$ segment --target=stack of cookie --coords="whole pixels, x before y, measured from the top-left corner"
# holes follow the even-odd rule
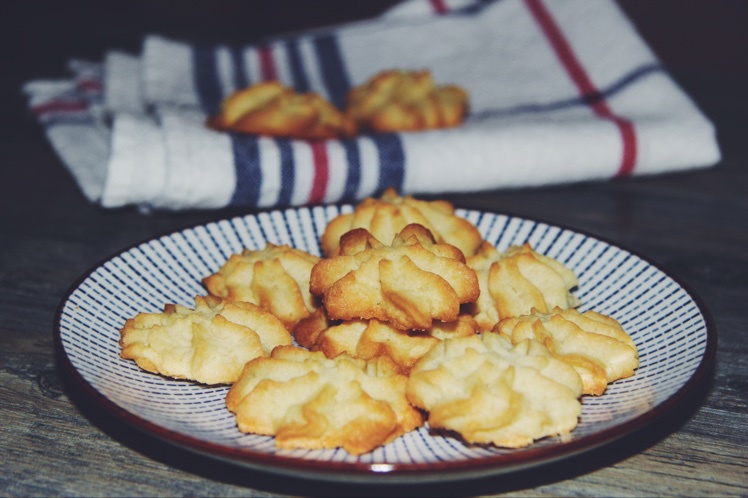
[[[231,384],[226,403],[242,432],[274,436],[278,448],[344,448],[351,454],[365,453],[427,423],[432,430],[444,429],[470,443],[488,443],[504,447],[522,447],[542,437],[567,434],[576,427],[581,411],[581,395],[602,395],[609,382],[632,375],[638,366],[637,347],[615,319],[593,312],[578,313],[579,300],[570,292],[578,284],[574,272],[526,244],[500,252],[484,240],[475,225],[456,215],[450,202],[417,200],[389,189],[381,198],[363,200],[353,211],[331,220],[321,237],[322,259],[289,246],[272,245],[234,255],[214,274],[203,279],[210,296],[196,298],[195,310],[169,305],[163,314],[141,314],[128,321],[121,332],[122,356],[155,373],[210,384]]]

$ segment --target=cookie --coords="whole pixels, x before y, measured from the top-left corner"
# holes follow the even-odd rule
[[[461,304],[473,301],[478,297],[479,289],[476,273],[465,264],[462,252],[454,246],[436,243],[428,230],[421,225],[413,224],[404,228],[389,245],[385,245],[364,229],[356,229],[341,237],[340,255],[319,261],[312,269],[310,287],[311,293],[322,297],[329,318],[344,320],[375,318],[401,330],[428,330],[434,320],[450,322],[458,318]]]
[[[543,437],[568,434],[577,426],[581,410],[581,379],[572,367],[557,359],[538,341],[524,341],[514,346],[505,338],[497,334],[488,333],[478,336],[446,340],[436,345],[416,363],[410,373],[406,395],[411,403],[427,411],[429,427],[453,432],[469,443],[493,445],[512,448],[524,447]]]
[[[291,246],[268,243],[264,249],[258,250],[245,249],[241,254],[232,254],[225,264],[215,273],[203,279],[203,283],[211,295],[234,301],[241,301],[255,304],[278,317],[288,329],[292,330],[299,321],[307,317],[318,307],[318,303],[309,291],[309,282],[312,267],[321,259]]]
[[[385,359],[375,359],[368,362],[343,355],[328,360],[322,352],[312,352],[293,346],[282,346],[273,350],[271,357],[254,359],[246,365],[239,379],[229,390],[226,400],[228,409],[235,414],[238,428],[243,432],[275,436],[275,446],[285,449],[314,449],[342,447],[352,455],[367,453],[421,426],[424,422],[421,413],[409,404],[405,396],[407,377],[397,373],[396,367]]]
[[[584,394],[602,395],[610,382],[632,376],[639,364],[638,352],[633,340],[624,330],[619,322],[612,318],[593,311],[582,313],[574,309],[562,310],[557,308],[548,313],[535,312],[529,315],[501,320],[495,327],[495,331],[510,338],[514,344],[530,338],[542,342],[555,357],[573,366],[582,378]]]
[[[329,102],[316,93],[308,93],[300,94],[276,81],[259,83],[235,92],[224,100],[218,113],[207,122],[208,127],[221,131],[228,131],[267,136],[312,140],[331,139],[354,136],[356,132],[355,121],[343,113]]]
[[[406,226],[413,223],[420,224],[430,231],[436,242],[450,244],[460,249],[466,257],[475,254],[483,239],[477,228],[467,220],[456,215],[454,207],[449,201],[439,200],[427,201],[408,196],[400,196],[394,188],[389,188],[378,198],[366,198],[358,204],[353,212],[341,214],[328,223],[321,238],[321,248],[327,257],[338,255],[340,237],[352,229],[364,228],[380,241],[390,241]]]
[[[368,360],[382,356],[387,357],[397,364],[402,373],[407,374],[416,361],[426,354],[437,342],[452,337],[466,337],[476,334],[477,326],[471,316],[461,315],[453,322],[435,322],[428,331],[407,331],[397,329],[377,320],[353,320],[334,325],[321,332],[311,348],[315,351],[322,351],[329,359],[345,353],[351,356]]]
[[[236,380],[247,362],[257,357],[268,355],[275,346],[291,344],[292,338],[281,322],[271,314],[254,305],[247,303],[234,303],[211,296],[206,297],[196,296],[194,310],[180,305],[166,304],[163,313],[141,313],[128,320],[120,332],[121,358],[134,360],[143,370],[174,378],[192,380],[206,384],[231,384]]]
[[[484,241],[476,255],[467,258],[467,264],[476,271],[480,284],[480,295],[475,304],[470,307],[482,331],[489,331],[503,318],[520,316],[531,313],[533,309],[543,312],[548,312],[557,307],[564,309],[574,308],[579,305],[579,301],[570,291],[579,283],[573,271],[554,259],[536,252],[529,243],[519,246],[513,246],[500,253],[494,246]]]
[[[469,95],[463,88],[456,85],[436,85],[429,70],[415,71],[386,70],[379,73],[350,91],[346,102],[346,113],[354,119],[360,129],[378,132],[419,131],[430,129],[456,127],[462,123],[468,110]]]

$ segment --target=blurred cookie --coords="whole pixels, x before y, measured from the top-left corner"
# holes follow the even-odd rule
[[[488,444],[514,448],[526,446],[543,437],[567,434],[576,427],[581,411],[580,397],[582,384],[578,374],[572,367],[553,357],[543,345],[535,341],[524,341],[513,347],[507,338],[488,332],[482,336],[446,340],[434,346],[411,370],[407,391],[408,400],[416,406],[428,411],[428,423],[431,428],[457,432],[467,443]]]
[[[448,322],[457,320],[461,304],[473,301],[478,297],[479,289],[476,273],[465,264],[462,252],[454,246],[436,243],[428,230],[419,224],[407,225],[395,238],[390,245],[385,245],[374,237],[365,229],[356,229],[345,234],[341,239],[339,256],[320,260],[312,269],[310,283],[311,294],[322,296],[329,318],[345,320],[374,318],[402,330],[426,330],[431,328],[433,319]]]
[[[353,88],[347,96],[346,113],[352,117],[361,129],[380,132],[416,131],[439,128],[455,127],[461,124],[468,110],[468,93],[462,88],[455,85],[436,86],[429,70],[411,71],[388,70],[379,73],[360,85]]]
[[[228,409],[236,415],[238,428],[243,432],[275,436],[275,443],[278,448],[292,449],[296,448],[313,449],[342,447],[351,454],[356,455],[369,452],[423,425],[422,414],[408,403],[405,394],[407,377],[398,374],[394,365],[386,359],[378,358],[368,362],[343,355],[328,360],[322,352],[312,352],[293,346],[285,346],[274,349],[270,358],[259,358],[248,363],[237,382],[229,390],[226,400]]]
[[[316,93],[297,94],[293,89],[285,87],[276,81],[259,83],[233,93],[223,101],[219,113],[210,119],[206,125],[220,131],[229,131],[260,135],[313,140],[318,139],[332,139],[356,135],[356,126],[354,121]]]
[[[548,313],[534,313],[530,315],[503,319],[496,326],[494,330],[510,338],[515,344],[528,339],[534,339],[543,343],[555,357],[573,366],[582,378],[584,394],[602,395],[608,384],[616,380],[632,376],[639,363],[637,349],[632,339],[615,319],[592,311],[581,313],[574,309],[562,310],[557,308]]]
[[[522,316],[531,313],[533,309],[546,313],[555,308],[567,309],[579,306],[579,300],[569,291],[577,285],[577,278],[573,271],[554,259],[534,251],[530,245],[513,246],[501,253],[493,246],[487,242],[483,242],[477,254],[467,259],[467,264],[477,272],[481,291],[479,299],[470,307],[482,331],[490,331],[502,318]]]
[[[120,333],[121,356],[125,359],[132,359],[144,370],[175,378],[192,380],[206,384],[230,384],[236,380],[247,362],[257,357],[268,355],[275,346],[292,344],[291,336],[280,321],[269,313],[254,305],[247,303],[234,303],[211,296],[206,297],[196,296],[194,310],[180,305],[166,305],[163,313],[141,313],[126,322]]]
[[[390,242],[407,224],[417,223],[425,227],[430,231],[437,242],[450,244],[460,249],[466,257],[473,255],[481,244],[482,237],[477,228],[467,220],[454,214],[454,206],[447,201],[442,200],[428,201],[417,199],[411,196],[401,196],[392,188],[388,188],[380,198],[366,198],[356,206],[354,212],[339,215],[328,223],[321,238],[322,251],[327,257],[337,255],[340,237],[354,228],[366,228],[377,240]]]
[[[241,301],[256,304],[279,318],[290,331],[302,319],[307,317],[316,309],[318,304],[309,291],[310,270],[321,259],[313,255],[286,245],[275,245],[269,242],[264,249],[258,250],[245,249],[241,254],[233,254],[216,273],[203,279],[203,283],[210,294],[233,301]]]

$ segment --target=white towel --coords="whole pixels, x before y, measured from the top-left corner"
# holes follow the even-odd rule
[[[269,41],[265,44],[240,47],[197,45],[148,35],[138,57],[113,51],[102,64],[73,63],[74,80],[65,82],[32,82],[25,87],[33,108],[51,141],[89,199],[106,207],[133,205],[166,209],[213,209],[227,206],[272,207],[350,201],[378,194],[391,185],[404,194],[434,194],[556,184],[669,172],[714,165],[721,158],[712,125],[667,73],[614,1],[474,0],[410,0],[374,20]],[[257,82],[276,79],[300,92],[315,91],[342,108],[347,91],[384,69],[430,69],[437,84],[458,84],[470,93],[470,115],[459,128],[408,133],[368,134],[349,140],[303,141],[214,132],[204,127],[204,121],[231,92]]]

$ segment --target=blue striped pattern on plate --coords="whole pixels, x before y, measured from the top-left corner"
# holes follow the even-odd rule
[[[227,454],[245,453],[242,463],[252,464],[255,457],[262,467],[287,472],[289,462],[327,462],[344,471],[346,465],[375,469],[421,469],[424,464],[452,464],[502,461],[496,456],[516,456],[579,441],[594,440],[596,435],[607,434],[610,440],[612,431],[655,409],[681,391],[703,365],[710,337],[705,317],[692,296],[683,287],[657,267],[630,252],[584,234],[535,221],[505,215],[461,210],[457,212],[477,225],[486,239],[500,249],[527,242],[540,252],[560,261],[576,271],[581,283],[574,293],[583,301],[580,311],[591,309],[618,319],[631,335],[639,348],[641,365],[634,377],[613,383],[602,397],[584,397],[581,423],[568,439],[547,438],[525,449],[514,450],[465,445],[455,438],[431,434],[424,427],[368,454],[354,457],[341,450],[275,450],[273,438],[239,433],[224,403],[227,387],[207,387],[143,372],[133,362],[119,358],[119,330],[127,319],[140,312],[160,311],[165,303],[178,303],[191,306],[195,295],[206,293],[199,281],[219,268],[231,254],[246,248],[260,249],[268,242],[291,245],[319,256],[318,239],[328,221],[341,212],[350,212],[351,205],[273,211],[206,224],[146,242],[114,256],[82,279],[61,304],[56,331],[58,343],[74,371],[102,397],[150,427],[156,427],[184,442],[208,443],[209,452],[229,449]],[[263,455],[285,458],[283,468],[273,469]],[[543,460],[533,455],[532,462]]]

